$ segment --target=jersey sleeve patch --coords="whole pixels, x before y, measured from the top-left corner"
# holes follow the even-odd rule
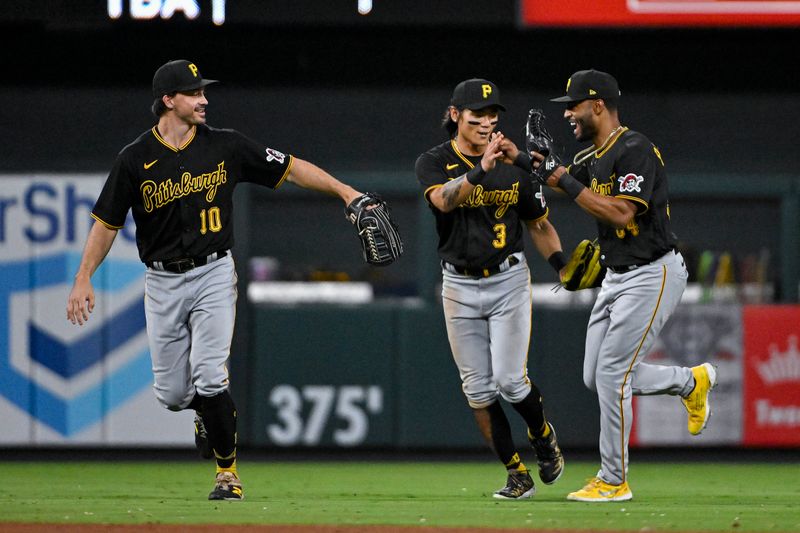
[[[265,151],[267,155],[266,158],[267,162],[276,161],[282,165],[285,161],[286,155],[279,151],[271,148],[266,148]]]
[[[641,184],[644,179],[643,177],[632,173],[629,173],[618,178],[619,186],[619,191],[622,193],[635,193],[633,192],[642,193]]]

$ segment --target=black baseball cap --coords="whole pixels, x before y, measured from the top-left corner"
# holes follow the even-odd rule
[[[500,104],[499,91],[495,84],[487,80],[483,79],[474,78],[460,82],[455,88],[451,100],[451,105],[460,109],[466,108],[472,110],[477,110],[492,106],[496,107],[502,111],[506,110],[504,106]]]
[[[577,102],[589,99],[619,98],[621,95],[618,84],[615,78],[607,73],[592,69],[575,72],[569,79],[566,86],[566,95],[561,97],[551,99],[552,102]]]
[[[201,88],[213,83],[217,83],[217,80],[203,79],[198,69],[195,64],[187,60],[171,60],[163,65],[155,72],[152,83],[153,87],[153,95],[157,98],[165,94],[194,90]]]

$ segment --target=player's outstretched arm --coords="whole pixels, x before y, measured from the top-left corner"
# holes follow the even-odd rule
[[[361,196],[361,192],[346,184],[341,182],[324,170],[317,166],[307,161],[294,157],[292,167],[288,176],[287,180],[303,188],[309,189],[332,195],[338,196],[348,205],[356,198]]]
[[[564,166],[559,165],[547,178],[547,185],[555,189],[563,191],[574,200],[576,204],[589,214],[599,220],[616,228],[625,228],[636,214],[637,209],[633,202],[624,199],[611,196],[603,196],[586,187],[567,172]],[[534,167],[538,168],[544,158],[534,151],[532,158]]]
[[[575,199],[575,202],[585,211],[594,217],[607,224],[619,229],[625,228],[632,219],[636,215],[637,209],[633,202],[623,199],[610,196],[603,196],[588,189]]]
[[[67,301],[67,319],[74,324],[83,325],[84,322],[88,321],[89,315],[93,310],[95,302],[95,298],[91,281],[91,277],[107,255],[117,234],[117,230],[109,228],[97,220],[92,227],[88,236],[79,268],[75,276],[75,280]]]
[[[537,250],[544,259],[548,260],[554,254],[562,251],[562,245],[558,234],[555,228],[546,217],[535,221],[525,221],[533,243]]]

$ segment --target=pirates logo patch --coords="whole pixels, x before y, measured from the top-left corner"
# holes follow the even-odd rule
[[[641,192],[640,183],[645,179],[641,176],[630,173],[625,175],[618,178],[620,184],[619,188],[620,192]]]

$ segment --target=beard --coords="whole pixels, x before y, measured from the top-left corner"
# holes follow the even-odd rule
[[[576,120],[576,122],[578,129],[577,141],[581,142],[592,141],[596,133],[594,126],[588,121],[582,120]]]

